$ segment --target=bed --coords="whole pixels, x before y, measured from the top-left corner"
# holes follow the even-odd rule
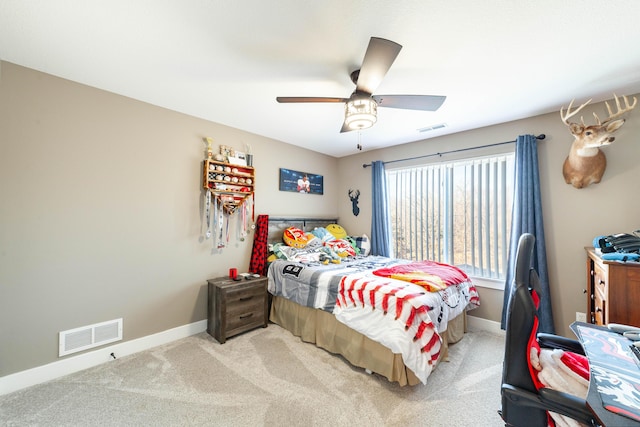
[[[467,276],[454,267],[427,261],[419,263],[376,256],[342,256],[337,260],[333,259],[320,261],[306,256],[281,257],[271,261],[268,266],[268,287],[271,297],[270,320],[302,339],[343,357],[353,365],[378,374],[402,385],[426,384],[428,376],[439,361],[447,358],[448,344],[461,340],[465,330],[465,312],[478,306],[479,302],[477,291]],[[271,218],[269,222],[268,241],[272,243],[282,243],[284,231],[290,227],[306,231],[318,230],[338,221],[334,220]],[[416,267],[426,267],[428,281],[414,275]]]

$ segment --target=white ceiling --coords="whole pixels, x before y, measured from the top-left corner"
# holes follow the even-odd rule
[[[640,1],[636,0],[459,0],[455,1],[435,0],[236,0],[0,0],[0,59],[174,110],[338,157],[356,153],[358,141],[366,150],[414,141],[556,111],[572,99],[601,101],[617,95],[640,93]],[[375,94],[408,94],[447,95],[447,100],[437,112],[430,112],[379,108],[377,123],[368,130],[339,134],[343,119],[343,104],[278,104],[275,96],[317,96],[348,97],[354,89],[348,74],[359,67],[371,36],[387,38],[404,46],[398,57]],[[418,129],[445,123],[445,129],[420,133]],[[233,147],[241,142],[224,141]]]

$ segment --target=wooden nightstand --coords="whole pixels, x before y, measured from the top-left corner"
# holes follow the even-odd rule
[[[268,303],[267,278],[263,277],[247,280],[235,281],[227,277],[222,277],[208,280],[208,321],[207,332],[222,344],[230,337],[258,327],[268,327],[268,313],[267,309]]]

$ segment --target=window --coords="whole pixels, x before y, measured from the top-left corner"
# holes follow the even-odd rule
[[[512,154],[388,170],[386,174],[389,195],[392,238],[395,257],[416,260],[429,259],[458,266],[471,276],[497,280],[505,278],[512,203],[514,168],[514,155]]]

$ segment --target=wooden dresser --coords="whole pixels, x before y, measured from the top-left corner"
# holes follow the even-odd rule
[[[619,323],[640,327],[640,262],[630,262],[606,261],[602,260],[592,247],[585,248],[587,255],[587,321],[594,324],[603,325],[610,323]]]
[[[259,327],[268,327],[268,311],[267,278],[263,277],[246,280],[235,281],[227,277],[221,277],[208,280],[208,317],[207,332],[222,344],[227,338],[250,330]]]

